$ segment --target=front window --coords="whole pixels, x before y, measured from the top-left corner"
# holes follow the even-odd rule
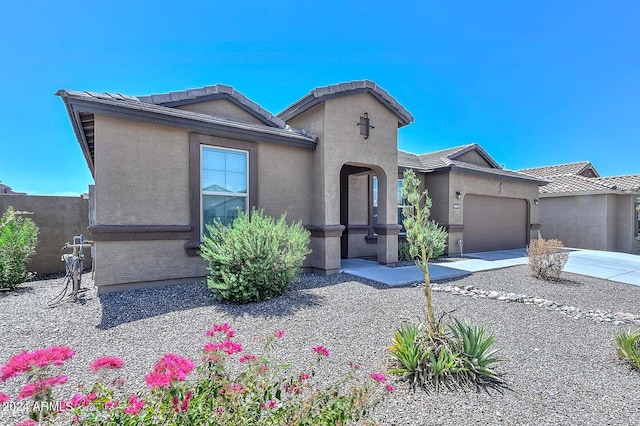
[[[202,230],[206,233],[206,224],[210,224],[217,220],[226,225],[230,225],[238,215],[239,211],[246,211],[248,207],[248,152],[244,151],[201,146],[201,184]]]
[[[397,216],[398,220],[398,224],[402,225],[402,228],[400,232],[405,232],[403,223],[404,217],[402,211],[406,201],[402,196],[402,179],[397,179],[397,206],[398,214]],[[373,178],[373,224],[378,224],[378,180],[375,175]]]

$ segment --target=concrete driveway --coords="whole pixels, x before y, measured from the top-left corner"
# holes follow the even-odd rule
[[[640,256],[624,253],[579,249],[569,249],[569,259],[563,271],[630,284],[640,285]],[[479,253],[471,253],[464,256],[471,257],[487,263],[483,267],[487,267],[492,264],[499,265],[500,263],[513,262],[513,264],[527,264],[527,259],[525,249],[508,250]],[[466,260],[452,264],[455,268],[457,263],[467,262]]]
[[[569,259],[563,271],[640,286],[640,256],[622,253],[577,249],[570,249]],[[525,249],[515,249],[465,254],[462,260],[446,263],[430,264],[429,269],[432,281],[460,278],[476,272],[519,265],[524,265],[528,262]],[[392,286],[405,285],[423,280],[422,274],[416,266],[409,266],[393,268],[380,265],[374,262],[357,259],[343,259],[341,271]]]

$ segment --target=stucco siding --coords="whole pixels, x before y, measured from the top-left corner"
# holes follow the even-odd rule
[[[169,127],[149,124],[127,120],[96,116],[95,121],[96,144],[95,149],[95,171],[96,219],[98,224],[139,225],[180,225],[189,224],[189,186],[188,177],[189,139],[187,131]]]
[[[540,209],[541,236],[546,239],[559,239],[568,247],[602,250],[607,250],[607,231],[606,227],[607,219],[607,195],[584,195],[583,196],[547,197],[540,199]]]
[[[465,162],[485,167],[492,167],[477,151],[473,150],[466,153],[456,158],[456,160]]]
[[[366,174],[362,175],[349,175],[349,213],[348,217],[350,225],[368,225],[369,217],[369,192],[368,188],[369,176]]]
[[[379,204],[390,198],[395,201],[396,195],[398,118],[374,97],[366,92],[349,96],[339,97],[327,100],[325,104],[325,132],[321,149],[324,154],[324,164],[325,198],[326,202],[323,208],[326,223],[339,223],[339,208],[340,170],[345,163],[366,166],[377,166],[376,174],[386,173],[383,179],[379,175]],[[359,119],[366,111],[374,127],[366,140],[360,133]],[[379,223],[397,223],[397,211],[393,208],[388,210],[381,205]],[[388,181],[388,185],[383,184],[383,180]],[[381,193],[386,190],[386,195]]]
[[[206,275],[206,263],[199,257],[187,257],[183,249],[184,241],[180,240],[172,240],[170,241],[153,241],[101,242],[96,243],[96,282],[102,287],[118,284],[202,277]]]
[[[215,100],[189,104],[176,107],[174,108],[194,112],[203,113],[209,115],[228,118],[239,121],[248,123],[265,125],[261,120],[260,120],[243,109],[234,104],[231,101],[224,99]]]
[[[309,150],[264,143],[258,144],[259,160],[258,166],[259,186],[259,196],[258,205],[270,216],[278,217],[286,211],[288,221],[302,221],[304,225],[311,223],[311,213],[313,192],[312,176],[310,172],[313,166],[313,151]]]
[[[431,214],[430,218],[440,224],[445,225],[450,224],[449,219],[449,209],[452,208],[449,204],[450,201],[449,196],[449,173],[432,173],[424,176],[425,185],[432,202]]]

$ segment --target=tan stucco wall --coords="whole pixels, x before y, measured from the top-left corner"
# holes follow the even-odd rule
[[[312,150],[282,146],[273,144],[264,143],[258,145],[259,162],[258,167],[259,191],[258,205],[264,209],[265,213],[276,218],[286,211],[288,221],[300,221],[304,224],[311,224],[313,189],[310,172],[312,168],[313,156]]]
[[[100,242],[96,244],[96,283],[100,286],[107,286],[118,284],[190,278],[197,279],[206,275],[206,263],[199,257],[190,257],[186,256],[183,248],[184,240],[172,240],[166,241],[156,240],[154,241]]]
[[[169,127],[100,116],[95,116],[95,131],[96,135],[95,154],[95,193],[97,206],[96,217],[98,224],[139,225],[189,225],[189,198],[188,165],[189,135],[188,131]]]
[[[473,150],[455,158],[456,160],[465,162],[485,167],[492,167],[477,151]]]
[[[349,212],[348,217],[350,225],[368,225],[369,217],[369,194],[368,185],[369,177],[367,173],[363,175],[349,175]]]
[[[357,94],[330,99],[325,102],[325,131],[323,139],[319,141],[314,165],[324,174],[324,194],[315,218],[320,223],[334,224],[339,223],[339,210],[340,170],[345,163],[368,166],[376,166],[380,169],[374,171],[378,175],[383,169],[389,184],[385,185],[379,175],[379,204],[388,199],[395,200],[396,194],[398,118],[389,109],[368,93]],[[366,139],[360,135],[360,127],[356,125],[366,111],[373,126],[370,137]],[[397,223],[397,214],[395,208],[387,209],[380,205],[380,214],[386,210],[386,217],[379,216],[379,223]],[[386,197],[381,193],[386,188]]]
[[[587,194],[581,195],[553,197],[541,197],[540,202],[540,222],[542,226],[541,232],[544,239],[554,238],[563,241],[565,246],[579,248],[633,253],[640,248],[640,244],[635,233],[634,214],[635,196],[623,194]]]
[[[226,99],[219,99],[215,100],[183,105],[175,108],[188,111],[202,113],[214,116],[229,118],[242,122],[265,125],[264,123],[246,111]]]
[[[586,195],[584,196],[554,197],[540,198],[540,210],[541,236],[546,239],[557,239],[563,242],[565,246],[579,248],[602,250],[607,250],[607,231],[606,227],[607,219],[607,195]]]
[[[424,180],[426,188],[432,201],[432,206],[430,218],[440,224],[445,225],[449,224],[449,193],[449,173],[431,173],[422,176]],[[455,190],[454,192],[454,199],[455,197]]]
[[[80,197],[71,197],[20,195],[2,194],[0,198],[0,217],[10,205],[17,211],[33,213],[22,216],[30,218],[39,227],[38,242],[36,250],[28,265],[28,271],[44,274],[61,272],[65,272],[65,265],[61,260],[61,248],[67,242],[71,242],[73,236],[84,234],[88,239],[87,230],[89,223],[89,201]],[[92,260],[90,249],[84,249],[85,258],[84,267],[90,269]],[[64,252],[71,253],[71,249]]]

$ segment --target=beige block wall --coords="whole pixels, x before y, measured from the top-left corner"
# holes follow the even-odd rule
[[[239,107],[230,101],[225,99],[218,99],[216,100],[208,101],[184,105],[176,107],[176,109],[206,114],[214,116],[224,117],[247,123],[258,124],[265,125],[262,121],[252,115],[243,109]]]
[[[79,196],[72,197],[22,195],[2,194],[0,198],[0,217],[10,205],[17,211],[33,213],[22,216],[30,218],[39,228],[37,251],[32,257],[28,265],[28,270],[42,274],[65,272],[65,265],[61,260],[61,249],[64,244],[72,241],[73,236],[84,234],[88,239],[87,230],[89,223],[89,201]],[[84,267],[90,269],[92,261],[90,249],[86,249]],[[64,252],[71,253],[71,249]]]
[[[185,130],[127,120],[96,116],[95,121],[96,142],[95,147],[95,173],[96,219],[98,224],[139,225],[189,225],[189,192],[188,171],[189,133]]]
[[[264,143],[258,145],[258,166],[259,190],[258,205],[264,209],[265,213],[276,218],[286,211],[288,222],[300,221],[304,224],[311,224],[313,191],[312,176],[310,172],[313,166],[313,150]]]

